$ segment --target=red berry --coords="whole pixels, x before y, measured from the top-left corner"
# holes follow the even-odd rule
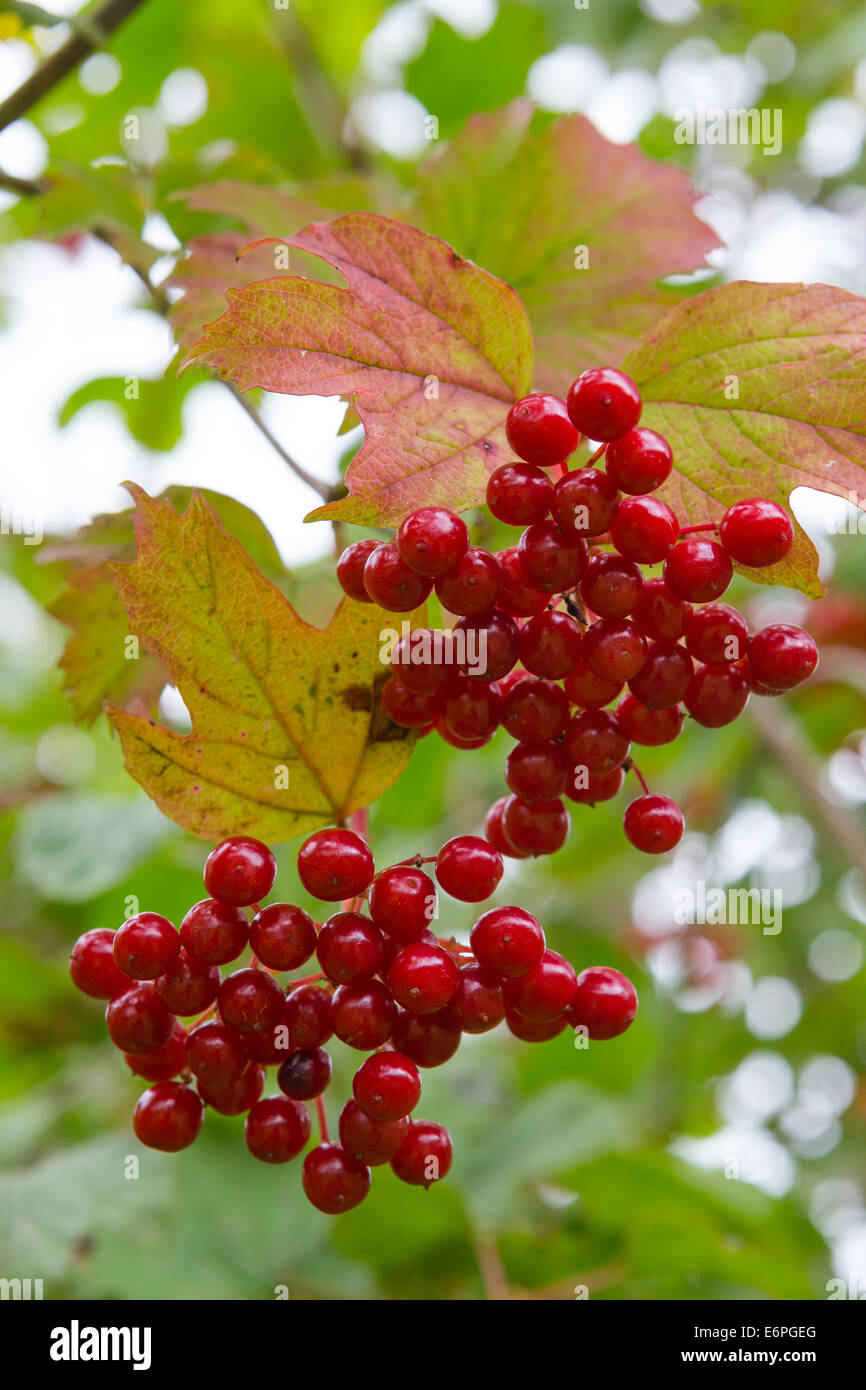
[[[565,1013],[551,1020],[542,1022],[529,1020],[513,1010],[506,1009],[505,1017],[508,1030],[516,1037],[522,1041],[530,1043],[539,1043],[548,1041],[562,1033],[567,1025],[567,1017]]]
[[[445,574],[436,580],[436,593],[443,607],[451,613],[468,616],[487,615],[496,603],[501,574],[498,559],[483,548],[470,546],[461,560]]]
[[[663,502],[653,497],[626,497],[621,504],[611,530],[611,539],[617,550],[624,556],[639,563],[653,564],[662,561],[679,536],[679,524],[673,511]]]
[[[631,742],[649,746],[663,745],[676,739],[682,731],[683,717],[681,710],[677,707],[662,709],[648,709],[634,694],[628,693],[622,698],[617,707],[617,719]]]
[[[504,810],[509,798],[501,797],[490,807],[486,815],[484,829],[485,835],[495,846],[503,856],[519,859],[529,857],[529,851],[517,851],[505,835],[502,820]]]
[[[348,911],[335,914],[322,926],[316,947],[317,956],[322,969],[329,979],[339,984],[372,977],[380,970],[385,958],[384,942],[380,930],[367,918],[356,912]]]
[[[585,767],[572,768],[565,794],[576,803],[592,805],[612,799],[621,790],[625,775],[622,766],[605,773],[589,773]]]
[[[253,1157],[261,1161],[274,1164],[284,1163],[293,1159],[305,1148],[310,1135],[311,1123],[309,1114],[304,1105],[283,1097],[271,1097],[258,1101],[251,1107],[245,1121],[244,1134],[246,1145]]]
[[[265,1076],[264,1066],[251,1064],[237,1081],[225,1086],[210,1086],[203,1082],[198,1081],[198,1091],[204,1103],[222,1115],[234,1116],[247,1112],[259,1100],[264,1086]]]
[[[713,664],[738,661],[745,656],[748,639],[748,629],[745,620],[737,610],[725,604],[704,604],[688,611],[683,622],[687,649],[698,661]]]
[[[485,746],[490,740],[495,730],[495,726],[482,735],[474,737],[463,737],[453,731],[445,721],[444,717],[440,713],[435,723],[436,730],[442,739],[458,749],[473,750]]]
[[[754,568],[762,568],[775,564],[787,555],[793,543],[794,529],[788,513],[779,505],[767,499],[754,498],[736,503],[726,511],[719,525],[719,540],[730,556],[740,564]]]
[[[502,701],[495,684],[463,676],[455,679],[443,702],[442,717],[445,726],[460,739],[487,738],[498,726],[501,713]]]
[[[629,741],[615,714],[605,710],[579,711],[573,715],[565,734],[564,750],[571,767],[585,767],[589,773],[607,773],[622,765],[629,753]]]
[[[177,931],[168,919],[156,913],[144,912],[126,920],[118,930],[114,938],[113,949],[114,959],[120,970],[131,978],[152,980],[166,971],[177,955],[181,944]]]
[[[680,541],[669,554],[664,565],[664,583],[678,596],[690,602],[703,603],[719,598],[728,587],[733,576],[733,568],[727,552],[715,541],[697,538],[692,536]]]
[[[342,1146],[354,1157],[368,1166],[376,1166],[389,1162],[401,1145],[408,1132],[409,1124],[408,1117],[388,1123],[381,1123],[370,1118],[358,1105],[353,1098],[345,1103],[341,1112],[339,1124],[339,1135]]]
[[[405,518],[398,529],[395,540],[401,559],[416,573],[429,578],[435,578],[449,570],[461,560],[468,547],[468,531],[463,519],[445,508],[426,507],[415,511]]]
[[[557,481],[553,491],[552,509],[554,518],[564,530],[588,538],[602,534],[608,530],[617,512],[619,496],[616,486],[604,472],[594,466],[567,473]]]
[[[458,983],[458,969],[453,959],[442,947],[422,941],[408,943],[393,959],[388,970],[387,980],[394,997],[402,1007],[413,1013],[426,1014],[438,1012],[448,1004],[455,994]]]
[[[312,834],[301,846],[298,856],[298,870],[301,881],[311,896],[323,901],[340,901],[360,895],[370,886],[375,869],[373,856],[366,842],[353,831],[342,829],[326,829]]]
[[[410,865],[396,865],[382,871],[374,881],[369,894],[370,914],[379,929],[403,944],[418,939],[429,926],[436,914],[437,898],[434,882],[422,871]]]
[[[529,619],[524,625],[520,634],[520,660],[526,670],[539,677],[551,679],[561,678],[571,670],[578,658],[581,646],[581,631],[576,621],[565,612],[545,611]]]
[[[801,628],[787,624],[774,624],[762,629],[751,638],[747,653],[748,664],[752,677],[773,692],[783,692],[791,689],[808,679],[817,667],[819,657],[818,650],[813,638]]]
[[[322,1046],[332,1036],[331,1017],[331,997],[327,990],[315,984],[302,984],[290,989],[284,1009],[284,1021],[289,1029],[291,1047],[307,1049]]]
[[[503,987],[503,998],[507,1009],[517,1013],[533,1022],[546,1023],[560,1017],[573,1001],[576,987],[576,974],[570,963],[557,952],[547,949],[532,970],[516,979],[507,980]]]
[[[553,520],[533,523],[525,530],[518,545],[518,555],[524,583],[544,593],[563,593],[574,588],[587,566],[589,555],[587,542],[573,533],[568,533]]]
[[[198,1079],[210,1085],[221,1086],[229,1085],[238,1080],[246,1069],[249,1061],[241,1036],[217,1018],[200,1024],[188,1035],[186,1051],[188,1067]]]
[[[557,397],[549,394],[533,393],[524,397],[512,406],[506,418],[506,435],[509,445],[520,458],[539,467],[549,467],[566,460],[578,447],[579,435],[571,422],[564,402]]]
[[[583,635],[582,654],[586,664],[595,675],[606,681],[619,685],[637,675],[645,664],[648,650],[646,640],[635,624],[628,619],[600,618],[589,626]]]
[[[277,1065],[283,1061],[292,1046],[284,1007],[280,1021],[274,1029],[261,1033],[247,1033],[240,1036],[249,1060],[266,1066]]]
[[[591,556],[580,585],[580,593],[584,603],[595,614],[606,617],[623,617],[632,611],[639,603],[643,593],[643,580],[639,569],[633,561],[612,553],[598,552]]]
[[[543,610],[548,602],[548,595],[531,586],[526,582],[520,561],[518,548],[514,547],[496,553],[496,558],[500,567],[500,580],[496,598],[497,608],[514,617],[527,617]]]
[[[347,1045],[363,1051],[371,1051],[389,1040],[397,1015],[397,1007],[389,990],[379,980],[367,980],[339,986],[334,993],[331,1004],[331,1025],[336,1036]]]
[[[500,852],[488,840],[473,836],[458,836],[448,841],[442,847],[437,857],[435,870],[438,883],[452,897],[465,902],[478,902],[486,899],[494,892],[502,877],[504,869]]]
[[[186,1031],[180,1023],[176,1021],[171,1034],[166,1042],[160,1047],[151,1052],[138,1055],[125,1054],[125,1059],[133,1073],[153,1082],[171,1080],[186,1068]]]
[[[693,674],[693,662],[688,653],[678,644],[665,640],[657,640],[650,645],[645,663],[638,674],[629,681],[629,689],[643,704],[652,709],[666,709],[678,705],[688,690]]]
[[[180,926],[180,941],[188,953],[204,963],[218,965],[234,961],[248,945],[249,931],[248,919],[240,908],[209,897],[194,905],[185,916]]]
[[[439,708],[440,696],[436,693],[422,693],[407,689],[398,678],[392,677],[384,685],[381,695],[382,708],[392,722],[402,727],[423,729],[435,719]]]
[[[663,853],[672,849],[680,842],[684,828],[684,819],[680,807],[670,798],[657,794],[645,794],[630,803],[625,812],[623,822],[625,834],[634,847],[646,853]]]
[[[635,426],[640,417],[642,402],[637,386],[627,375],[613,368],[591,368],[580,375],[569,388],[567,403],[568,415],[576,429],[593,440],[608,441],[617,439]]]
[[[72,981],[79,990],[91,997],[108,1000],[129,988],[129,976],[118,967],[113,955],[114,931],[102,928],[95,928],[81,935],[75,943],[71,952],[69,970]]]
[[[196,1014],[209,1007],[216,999],[221,977],[218,966],[206,964],[182,948],[169,969],[154,982],[160,997],[171,1013],[183,1016]]]
[[[285,997],[277,981],[264,970],[247,968],[236,971],[227,977],[220,986],[218,998],[219,1012],[224,1022],[241,1033],[266,1033],[272,1031],[281,1021],[285,1005]]]
[[[417,1066],[428,1068],[442,1065],[452,1057],[459,1047],[461,1036],[460,1030],[456,1028],[447,1009],[440,1013],[421,1015],[402,1010],[398,1014],[392,1034],[392,1045],[411,1059]]]
[[[450,1134],[443,1126],[427,1121],[422,1120],[411,1122],[404,1142],[391,1161],[392,1169],[399,1179],[407,1183],[427,1187],[445,1177],[450,1169],[453,1157],[453,1146]]]
[[[364,571],[364,584],[369,598],[385,610],[391,612],[409,612],[424,603],[433,588],[433,581],[417,573],[407,565],[399,553],[394,541],[380,544],[371,552],[366,561]]]
[[[497,1026],[504,1016],[504,1006],[501,987],[502,979],[497,973],[478,964],[470,964],[460,968],[458,988],[448,1007],[447,1013],[450,1020],[462,1033],[479,1034],[489,1031]]]
[[[544,519],[549,515],[553,494],[553,485],[548,475],[539,466],[523,463],[511,463],[499,467],[491,474],[487,484],[486,495],[487,506],[494,517],[507,524],[521,526]]]
[[[569,712],[568,700],[562,688],[552,682],[536,679],[529,679],[519,683],[507,694],[502,711],[502,725],[512,737],[525,741],[556,738],[565,728]]]
[[[535,917],[517,906],[490,909],[475,922],[470,937],[470,945],[480,966],[506,978],[514,978],[528,973],[542,958],[545,948],[544,931]]]
[[[702,665],[695,671],[684,698],[686,708],[695,720],[706,727],[716,728],[724,726],[740,716],[748,701],[750,685],[744,672],[735,662],[719,665]]]
[[[599,1040],[611,1039],[622,1034],[632,1023],[637,1013],[638,1005],[637,994],[631,981],[619,971],[606,967],[593,967],[580,972],[574,999],[568,1011],[568,1021],[574,1027],[584,1026],[590,1039]]]
[[[313,1206],[326,1214],[337,1215],[356,1207],[369,1192],[371,1177],[369,1168],[335,1142],[325,1142],[312,1149],[306,1156],[303,1164],[302,1183],[305,1194]]]
[[[546,801],[561,795],[565,790],[569,769],[568,761],[560,743],[554,740],[519,743],[510,751],[505,764],[505,781],[510,790],[527,801]]]
[[[277,970],[295,970],[308,960],[316,948],[316,929],[312,918],[303,909],[289,904],[275,903],[267,906],[258,912],[250,925],[249,932],[250,945],[256,957],[267,967]]]
[[[133,1118],[134,1131],[140,1142],[148,1147],[167,1152],[177,1152],[192,1144],[200,1132],[203,1119],[203,1105],[198,1095],[189,1087],[180,1083],[169,1081],[156,1084],[142,1093],[135,1107]]]
[[[502,814],[502,824],[504,836],[512,845],[517,857],[536,856],[556,853],[566,841],[570,825],[570,817],[561,799],[528,802],[519,796],[511,795],[506,801]]]
[[[394,644],[390,658],[391,672],[406,689],[418,693],[430,694],[441,691],[457,668],[455,643],[449,633],[441,633],[429,628],[416,628]]]
[[[637,427],[620,436],[609,445],[605,454],[605,467],[612,484],[627,494],[642,495],[655,491],[668,477],[672,468],[672,453],[667,440],[652,429],[645,427]]]
[[[607,704],[619,694],[623,684],[619,681],[605,680],[590,669],[581,657],[566,677],[563,683],[564,694],[571,703],[585,709],[600,708]]]
[[[632,620],[647,638],[677,640],[683,636],[685,619],[691,610],[687,603],[669,590],[661,578],[644,579],[641,596],[631,615]]]
[[[295,1050],[282,1062],[277,1073],[277,1083],[284,1094],[295,1101],[309,1101],[321,1095],[326,1089],[331,1079],[332,1071],[332,1063],[330,1055],[322,1047],[304,1050]]]
[[[252,837],[236,836],[221,842],[208,856],[204,870],[204,884],[212,897],[235,906],[247,906],[257,903],[272,890],[277,870],[276,860],[267,845]]]
[[[381,1123],[389,1123],[408,1116],[417,1104],[421,1094],[421,1081],[416,1064],[403,1053],[385,1050],[368,1057],[355,1074],[353,1082],[353,1093],[355,1101],[368,1117]]]
[[[518,658],[520,643],[520,632],[512,617],[500,612],[494,612],[483,619],[462,617],[455,626],[455,634],[462,633],[465,658],[460,664],[469,677],[490,681],[497,681],[511,672]]]
[[[123,1052],[137,1056],[153,1052],[167,1042],[174,1028],[174,1019],[151,982],[143,982],[128,988],[125,992],[114,997],[107,1006],[105,1016],[107,1029],[112,1042]]]
[[[338,581],[345,594],[359,602],[368,603],[372,602],[364,583],[364,573],[366,562],[370,555],[381,543],[371,539],[357,541],[344,549],[337,560],[336,571]]]

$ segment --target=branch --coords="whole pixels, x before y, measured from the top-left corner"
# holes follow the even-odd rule
[[[59,83],[99,46],[98,40],[103,42],[142,4],[144,0],[107,0],[88,20],[86,34],[79,23],[77,31],[39,66],[0,106],[0,132],[21,117]]]

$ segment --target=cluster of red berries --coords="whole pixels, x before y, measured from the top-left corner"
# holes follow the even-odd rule
[[[642,401],[634,381],[618,370],[595,367],[572,383],[567,400],[536,393],[516,402],[507,416],[507,440],[520,460],[498,467],[489,478],[486,503],[497,520],[524,528],[517,544],[494,554],[470,544],[467,526],[458,515],[438,507],[424,507],[405,517],[392,541],[359,540],[341,553],[337,575],[346,594],[397,613],[412,611],[434,591],[458,623],[445,635],[425,628],[406,633],[391,652],[392,675],[382,691],[383,709],[396,724],[438,734],[458,748],[479,748],[502,726],[518,741],[504,765],[510,794],[490,808],[485,834],[504,854],[519,857],[555,852],[570,830],[564,797],[591,805],[615,797],[632,767],[645,792],[625,809],[624,830],[632,844],[647,852],[666,852],[680,840],[684,824],[681,810],[670,798],[650,794],[630,756],[630,746],[667,744],[681,733],[685,712],[702,725],[719,728],[741,715],[751,693],[768,696],[788,691],[812,675],[819,657],[814,639],[800,627],[775,623],[751,635],[741,613],[719,601],[733,578],[733,563],[760,569],[782,560],[794,542],[792,520],[779,504],[760,498],[737,501],[717,523],[682,528],[670,506],[652,495],[672,472],[672,452],[666,439],[639,423]],[[586,466],[570,471],[567,462],[584,437],[602,443]],[[661,565],[662,574],[647,577],[640,567]]]
[[[452,1162],[451,1135],[438,1123],[411,1118],[421,1094],[420,1069],[441,1065],[456,1053],[463,1033],[484,1034],[504,1020],[514,1036],[533,1043],[553,1038],[570,1025],[594,1040],[622,1034],[637,1014],[637,995],[629,980],[615,969],[596,966],[577,975],[567,959],[547,948],[543,928],[532,915],[513,905],[491,909],[477,919],[468,945],[437,938],[429,928],[437,909],[436,885],[419,865],[435,861],[436,882],[454,899],[475,903],[490,897],[503,875],[502,858],[493,843],[466,835],[447,841],[434,861],[418,857],[378,872],[366,841],[350,829],[327,829],[311,835],[300,848],[297,867],[304,886],[317,900],[342,906],[320,926],[297,905],[260,902],[273,888],[277,865],[267,845],[245,836],[225,840],[207,858],[203,880],[210,896],[190,909],[178,930],[163,915],[143,911],[116,930],[92,929],[77,940],[69,962],[72,981],[87,995],[106,1000],[107,1031],[134,1073],[152,1083],[135,1106],[133,1126],[142,1144],[171,1153],[188,1147],[201,1130],[206,1105],[225,1115],[245,1114],[245,1141],[254,1158],[279,1165],[305,1150],[312,1130],[307,1101],[317,1104],[321,1139],[304,1157],[302,1180],[307,1199],[321,1211],[335,1215],[356,1206],[370,1189],[370,1167],[389,1163],[400,1180],[425,1186],[445,1176]],[[353,1094],[340,1111],[339,1142],[329,1141],[323,1097],[333,1068],[324,1045],[332,1036],[368,1055],[354,1075]],[[315,953],[320,972],[282,986],[275,977],[303,966]],[[262,1098],[267,1067],[275,1066],[279,1094]],[[250,948],[251,963],[222,978],[220,970]]]

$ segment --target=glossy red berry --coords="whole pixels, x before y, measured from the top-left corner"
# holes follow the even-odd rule
[[[568,697],[562,688],[549,680],[531,679],[516,684],[506,697],[502,711],[502,725],[512,737],[525,741],[556,738],[564,729],[569,715]]]
[[[556,679],[563,677],[573,668],[579,656],[581,647],[581,631],[576,621],[566,613],[554,611],[544,611],[529,619],[521,629],[519,650],[521,663],[526,670],[541,678]]]
[[[463,750],[474,750],[485,746],[490,740],[495,730],[495,725],[491,727],[483,735],[472,737],[464,737],[454,731],[445,721],[441,713],[435,721],[435,728],[440,737],[452,746]]]
[[[642,595],[643,583],[640,571],[634,562],[620,555],[604,552],[598,552],[591,556],[579,587],[582,600],[591,611],[601,617],[625,617],[639,604]]]
[[[589,773],[607,773],[622,765],[629,753],[629,741],[615,714],[606,710],[582,710],[573,715],[565,734],[564,750],[571,767],[585,767]]]
[[[69,970],[72,981],[79,990],[93,998],[108,1000],[130,988],[130,978],[118,966],[113,956],[114,931],[102,928],[95,928],[81,935],[75,943],[71,952]]]
[[[563,691],[570,703],[586,709],[599,708],[606,705],[618,695],[622,687],[622,682],[604,679],[596,674],[581,657],[563,681]]]
[[[399,553],[396,543],[392,541],[378,545],[367,558],[364,570],[364,584],[369,598],[385,610],[391,612],[408,612],[420,606],[426,600],[433,588],[433,580],[419,574],[408,566]]]
[[[505,1016],[507,1028],[512,1035],[526,1043],[540,1043],[548,1041],[562,1033],[567,1026],[567,1017],[565,1013],[551,1020],[541,1022],[527,1019],[512,1009],[506,1007]]]
[[[684,621],[684,631],[687,651],[698,661],[711,664],[721,664],[740,660],[745,656],[748,640],[748,627],[742,615],[735,609],[725,604],[711,603],[687,610]]]
[[[355,980],[370,978],[379,971],[385,961],[385,948],[381,931],[370,919],[356,912],[348,911],[335,914],[325,922],[319,933],[316,950],[320,966],[327,977],[338,984],[349,983]]]
[[[337,560],[336,571],[338,581],[345,594],[359,602],[368,603],[372,602],[364,584],[364,573],[367,560],[372,552],[377,548],[380,542],[370,539],[356,541],[344,549]]]
[[[506,784],[512,792],[528,801],[547,801],[564,793],[568,777],[569,764],[561,744],[557,740],[519,743],[512,749],[506,760],[504,772]]]
[[[458,983],[458,969],[452,957],[442,947],[422,941],[408,943],[393,959],[388,970],[387,981],[395,999],[404,1008],[413,1013],[429,1014],[438,1012],[448,1004],[455,994]]]
[[[506,838],[502,821],[504,810],[509,798],[501,796],[489,809],[485,818],[484,832],[486,837],[499,851],[505,857],[518,859],[529,857],[529,851],[518,851]]]
[[[684,704],[694,719],[705,727],[718,728],[730,723],[742,713],[749,699],[749,682],[742,668],[734,662],[718,665],[704,665],[697,667],[684,697]]]
[[[295,1050],[282,1062],[277,1073],[277,1083],[284,1094],[295,1101],[309,1101],[322,1094],[330,1082],[332,1074],[332,1061],[329,1053],[322,1048]]]
[[[760,684],[775,692],[783,692],[791,689],[808,679],[817,667],[819,655],[814,639],[800,627],[787,624],[773,624],[762,629],[753,636],[748,646],[747,659],[751,674]]]
[[[613,368],[602,367],[586,370],[572,384],[567,395],[567,412],[576,429],[593,440],[606,441],[614,440],[633,429],[640,417],[642,402],[637,386],[627,375]]]
[[[693,674],[693,664],[691,656],[678,644],[665,640],[659,640],[650,644],[645,663],[637,675],[629,681],[629,689],[645,705],[651,709],[666,709],[678,705],[688,690]]]
[[[273,1164],[281,1164],[292,1160],[303,1150],[309,1139],[311,1127],[310,1116],[305,1106],[285,1097],[270,1097],[254,1103],[248,1113],[244,1127],[244,1137],[248,1150],[258,1160]]]
[[[397,1007],[389,989],[378,980],[367,980],[339,986],[335,991],[331,1003],[331,1025],[336,1036],[347,1045],[362,1051],[371,1051],[389,1040],[397,1015]]]
[[[223,1086],[237,1081],[246,1069],[249,1061],[241,1036],[217,1018],[202,1023],[192,1030],[187,1039],[187,1062],[190,1069],[198,1079],[210,1085]]]
[[[452,1057],[459,1047],[461,1035],[447,1009],[435,1014],[418,1014],[403,1010],[399,1011],[393,1030],[391,1040],[394,1047],[409,1058],[419,1067],[430,1068],[442,1065]]]
[[[489,1031],[497,1026],[504,1016],[504,1004],[502,998],[502,977],[495,972],[478,964],[469,964],[460,969],[457,990],[447,1009],[448,1018],[462,1033],[479,1034]]]
[[[727,552],[715,541],[690,536],[680,542],[670,551],[665,562],[663,574],[666,586],[685,601],[696,603],[709,602],[720,597],[728,587],[733,576],[733,568]]]
[[[435,886],[427,874],[411,865],[396,865],[382,871],[374,881],[369,894],[370,914],[379,929],[403,944],[418,939],[429,926],[436,914],[437,898]]]
[[[337,1215],[356,1207],[369,1192],[371,1177],[369,1168],[335,1142],[325,1142],[310,1150],[304,1159],[302,1177],[303,1191],[313,1206],[326,1214]]]
[[[719,525],[719,540],[732,559],[743,565],[754,568],[762,568],[775,564],[787,555],[793,543],[794,529],[788,513],[779,505],[767,499],[753,498],[736,503],[726,511]]]
[[[316,948],[316,927],[310,915],[299,907],[282,903],[267,905],[257,913],[249,927],[249,942],[255,956],[266,966],[275,970],[295,970],[305,963],[311,956]]]
[[[455,641],[463,647],[462,669],[468,677],[490,681],[498,681],[512,671],[518,658],[520,647],[520,632],[512,616],[499,612],[494,612],[483,619],[462,617],[454,627]]]
[[[555,853],[566,841],[570,827],[570,817],[561,799],[529,802],[513,794],[507,798],[502,814],[503,834],[519,857],[546,855]]]
[[[365,841],[353,831],[344,829],[327,829],[316,832],[305,840],[298,854],[298,870],[301,881],[311,896],[323,901],[340,901],[360,895],[370,886],[375,869],[373,855]]]
[[[382,689],[381,700],[383,711],[394,723],[402,727],[422,729],[429,726],[435,719],[439,711],[440,696],[436,693],[423,693],[407,689],[398,678],[393,677],[387,681]]]
[[[167,1152],[177,1152],[192,1144],[201,1130],[204,1108],[198,1095],[189,1087],[180,1083],[169,1081],[158,1083],[142,1093],[136,1105],[133,1116],[133,1127],[138,1140],[148,1147]]]
[[[153,980],[170,966],[177,955],[181,944],[178,933],[170,921],[158,913],[144,912],[126,920],[118,930],[114,938],[113,948],[114,960],[124,974],[134,979]]]
[[[608,530],[617,512],[619,497],[617,487],[605,472],[593,466],[563,474],[554,487],[552,503],[553,517],[564,530],[588,538],[600,535]]]
[[[539,467],[549,467],[567,460],[579,445],[579,436],[570,419],[564,402],[551,394],[533,393],[524,397],[512,406],[506,418],[506,435],[509,445],[520,458]]]
[[[532,970],[516,979],[507,980],[503,986],[503,999],[508,1010],[517,1013],[533,1022],[546,1023],[560,1017],[573,1001],[576,987],[576,974],[570,963],[557,952],[547,949]]]
[[[650,709],[633,694],[628,692],[619,702],[616,713],[620,724],[631,742],[647,746],[663,745],[676,739],[682,731],[683,715],[678,706],[661,709]]]
[[[412,512],[402,522],[396,534],[396,545],[401,558],[413,571],[428,578],[435,578],[451,569],[462,559],[468,547],[469,540],[467,526],[460,517],[447,509],[436,507],[425,507]]]
[[[611,483],[625,493],[632,495],[643,495],[653,492],[666,480],[672,470],[672,453],[667,440],[652,429],[645,427],[638,427],[629,430],[609,444],[605,454],[605,468]]]
[[[407,1183],[427,1187],[445,1177],[450,1169],[453,1158],[453,1146],[450,1134],[443,1126],[429,1121],[419,1120],[410,1123],[406,1137],[391,1162],[392,1169],[400,1180]]]
[[[624,770],[620,767],[605,773],[589,773],[584,766],[571,769],[565,794],[572,800],[580,804],[594,805],[612,799],[621,790],[625,776]]]
[[[541,961],[545,948],[544,931],[537,919],[519,907],[508,906],[489,910],[476,920],[470,936],[470,945],[480,966],[503,977],[512,978],[525,974]]]
[[[237,1081],[224,1086],[211,1086],[199,1080],[197,1087],[201,1099],[214,1110],[223,1115],[234,1116],[248,1112],[260,1098],[264,1087],[265,1070],[263,1065],[250,1065]]]
[[[602,680],[620,685],[636,676],[645,664],[648,651],[646,640],[636,625],[628,619],[600,618],[588,627],[583,635],[582,654],[588,668]]]
[[[684,819],[680,807],[670,798],[657,794],[645,794],[630,803],[625,812],[623,822],[625,834],[634,847],[646,853],[664,853],[674,848],[680,841],[684,828]]]
[[[390,668],[392,673],[406,689],[418,693],[430,694],[441,691],[457,668],[457,647],[451,635],[428,628],[417,628],[400,638],[394,645],[390,657]]]
[[[470,546],[461,560],[451,569],[436,580],[436,594],[446,611],[462,616],[476,616],[488,614],[496,603],[501,573],[496,557],[483,548]]]
[[[663,560],[679,536],[679,524],[673,511],[664,502],[652,497],[625,497],[622,502],[611,528],[611,539],[617,550],[625,557],[643,564],[654,564]]]
[[[497,848],[487,840],[474,836],[457,836],[448,841],[442,847],[437,857],[435,870],[438,883],[450,896],[464,902],[477,902],[485,900],[494,892],[502,877],[504,869],[501,855]]]
[[[286,1000],[283,1019],[289,1030],[291,1047],[307,1049],[322,1046],[332,1036],[331,1015],[331,996],[327,990],[311,982],[291,988]]]
[[[354,1099],[350,1099],[345,1104],[341,1112],[339,1124],[339,1135],[342,1146],[354,1157],[367,1166],[377,1166],[389,1162],[400,1147],[407,1135],[410,1123],[408,1116],[385,1124],[372,1119],[363,1111]]]
[[[209,897],[194,905],[185,916],[180,926],[180,941],[187,952],[203,963],[217,965],[228,963],[236,959],[247,947],[249,935],[249,921],[240,908]]]
[[[381,1123],[389,1123],[408,1116],[417,1104],[421,1094],[421,1080],[415,1063],[403,1053],[385,1050],[368,1057],[355,1074],[353,1082],[353,1093],[355,1101],[368,1117]]]
[[[543,610],[549,601],[548,595],[531,586],[525,580],[517,547],[513,547],[496,553],[496,558],[500,567],[500,581],[496,596],[497,608],[513,617],[527,617]]]
[[[112,1042],[122,1051],[137,1056],[152,1052],[167,1042],[174,1028],[174,1019],[157,992],[155,985],[150,982],[140,982],[115,997],[108,1004],[105,1015],[107,1030]]]
[[[545,519],[549,514],[553,496],[553,485],[548,475],[539,467],[526,463],[511,463],[499,467],[491,474],[487,484],[486,497],[487,506],[494,517],[507,524],[521,526]]]
[[[633,1022],[638,1010],[638,997],[632,982],[619,971],[608,967],[592,967],[579,973],[574,999],[568,1011],[568,1021],[574,1027],[585,1027],[590,1040],[607,1040],[621,1035]]]
[[[277,981],[264,970],[247,968],[236,971],[223,980],[219,990],[218,1001],[219,1012],[224,1022],[240,1033],[266,1033],[276,1028],[284,1013],[285,997]]]
[[[553,520],[532,523],[524,532],[518,544],[519,563],[525,583],[542,592],[560,594],[574,588],[587,566],[589,553],[586,541],[573,533],[568,533]]]
[[[683,636],[686,617],[691,610],[690,605],[667,588],[662,578],[644,579],[641,596],[630,617],[647,638],[677,640]]]
[[[222,842],[208,855],[204,870],[204,884],[212,897],[235,906],[248,906],[259,902],[272,890],[277,870],[276,861],[268,846],[256,839],[244,836],[235,836]]]
[[[151,1052],[138,1055],[125,1054],[125,1059],[132,1072],[152,1082],[171,1080],[186,1068],[186,1029],[176,1020],[173,1029],[167,1041],[160,1047]]]
[[[155,984],[158,994],[171,1013],[183,1016],[197,1014],[210,1006],[216,999],[221,977],[218,966],[204,963],[182,948],[167,971],[156,979]]]

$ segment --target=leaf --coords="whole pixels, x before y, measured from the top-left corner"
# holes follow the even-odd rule
[[[649,160],[636,147],[609,143],[582,114],[564,117],[543,128],[530,102],[520,99],[493,115],[475,115],[457,137],[431,154],[420,166],[418,204],[412,215],[475,262],[507,280],[519,294],[530,318],[536,346],[535,388],[564,393],[575,376],[589,366],[619,363],[643,332],[674,303],[679,291],[657,284],[661,277],[702,267],[718,238],[693,212],[696,197],[684,171]],[[588,249],[589,268],[575,269],[575,253],[584,246]]]
[[[58,412],[58,423],[65,427],[84,406],[94,403],[109,403],[118,407],[122,413],[129,432],[138,442],[153,450],[170,451],[180,440],[182,432],[182,409],[188,393],[205,377],[191,373],[189,377],[164,376],[150,380],[135,378],[135,393],[130,396],[130,379],[122,377],[103,377],[88,382],[69,395]]]
[[[707,291],[672,310],[645,338],[623,365],[639,384],[645,403],[642,420],[668,437],[673,449],[676,472],[660,492],[681,517],[694,522],[715,519],[734,501],[759,494],[786,504],[791,491],[802,484],[854,500],[866,498],[866,300],[845,290],[827,285],[767,284],[742,281]],[[823,592],[817,573],[817,555],[800,529],[788,559],[768,570],[743,571],[758,582],[791,584],[814,598]],[[727,398],[733,385],[739,393],[735,400]]]
[[[346,277],[348,289],[298,279],[270,280],[229,292],[229,310],[208,329],[187,360],[209,363],[244,389],[256,386],[290,394],[346,395],[364,423],[365,439],[347,474],[350,496],[317,509],[310,518],[336,517],[361,524],[395,523],[415,505],[438,504],[459,510],[479,501],[489,472],[509,456],[503,424],[509,405],[530,387],[533,345],[521,300],[509,286],[457,255],[447,244],[400,222],[369,213],[355,213],[327,223],[313,223],[286,243],[320,256]]]
[[[137,503],[135,563],[109,566],[133,629],[171,675],[190,713],[193,733],[183,737],[147,719],[114,708],[108,713],[121,741],[128,771],[169,818],[206,840],[247,832],[273,843],[285,841],[369,804],[400,775],[411,753],[416,735],[391,723],[380,709],[379,692],[388,672],[380,660],[381,638],[394,619],[376,607],[344,600],[324,632],[302,621],[278,590],[269,583],[198,492],[181,518],[166,501],[153,500],[134,484],[128,486]]]

